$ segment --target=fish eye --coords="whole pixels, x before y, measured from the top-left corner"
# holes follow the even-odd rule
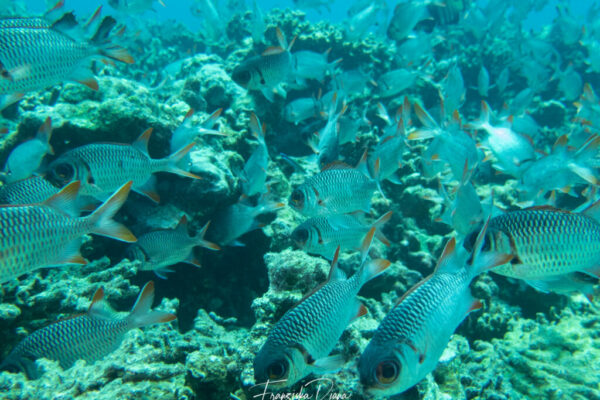
[[[56,176],[57,177],[63,180],[71,180],[74,176],[75,171],[74,170],[73,166],[67,163],[60,163],[55,167],[53,172]]]
[[[292,203],[297,207],[301,205],[302,204],[304,200],[304,196],[303,192],[299,189],[295,189],[292,193],[291,198]]]
[[[378,382],[382,384],[390,384],[394,382],[398,377],[400,370],[399,364],[395,361],[384,361],[379,363],[376,369],[375,375]]]
[[[247,85],[251,79],[251,75],[249,71],[247,70],[237,70],[239,71],[234,71],[232,78],[234,81],[241,85]]]
[[[296,244],[300,246],[305,244],[307,242],[309,234],[308,230],[304,228],[298,228],[292,232],[292,238],[296,243]]]
[[[267,368],[267,375],[269,379],[281,379],[287,375],[288,369],[288,362],[285,360],[277,360],[269,365]]]

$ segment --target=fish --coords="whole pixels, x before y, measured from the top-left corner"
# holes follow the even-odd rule
[[[318,156],[318,166],[323,167],[338,160],[339,156],[339,118],[348,110],[344,100],[341,101],[342,107],[341,111],[338,113],[336,112],[339,103],[338,100],[337,93],[335,93],[331,101],[328,115],[328,119],[326,124],[321,131],[310,138],[317,137],[319,143],[315,143],[309,140],[309,145]]]
[[[358,216],[350,214],[344,214],[313,217],[305,221],[293,230],[291,237],[297,247],[310,254],[318,254],[328,259],[332,259],[337,248],[340,247],[340,251],[349,250],[360,250],[363,240],[369,232],[371,228],[375,228],[375,237],[387,246],[389,246],[390,242],[381,231],[382,227],[391,219],[392,211],[389,211],[372,224],[366,224]]]
[[[264,33],[266,29],[265,19],[263,13],[256,0],[253,0],[252,7],[251,33],[254,44],[263,43],[265,42]]]
[[[223,41],[227,36],[227,22],[229,19],[226,14],[229,10],[229,4],[225,5],[223,1],[215,2],[212,0],[194,0],[194,4],[190,8],[193,15],[202,19],[202,28],[199,32],[207,43],[212,44],[217,44]]]
[[[450,68],[441,86],[442,96],[441,96],[445,101],[445,109],[448,115],[452,115],[455,110],[459,110],[465,100],[466,92],[464,81],[460,68],[457,64],[453,64]]]
[[[258,198],[256,204],[253,204],[244,196],[236,203],[220,210],[215,214],[209,235],[212,242],[218,243],[221,247],[230,246],[244,246],[246,245],[237,239],[249,232],[263,227],[265,225],[256,219],[262,215],[271,213],[283,207],[284,203],[275,202],[268,199],[268,192]]]
[[[39,169],[43,159],[46,154],[54,154],[53,147],[49,144],[52,132],[51,120],[49,116],[38,130],[36,137],[20,144],[11,151],[5,164],[3,177],[6,182],[10,183],[30,177]]]
[[[226,134],[218,130],[212,129],[219,119],[222,113],[223,109],[219,108],[212,113],[202,122],[196,126],[192,123],[192,118],[195,113],[194,109],[190,109],[185,116],[183,121],[173,133],[170,142],[171,153],[173,153],[194,141],[198,137],[204,135],[226,136]]]
[[[488,134],[486,138],[481,142],[485,148],[489,149],[495,158],[494,167],[498,170],[518,178],[522,172],[523,164],[527,161],[534,161],[537,157],[531,139],[513,131],[510,126],[505,125],[499,126],[494,126],[490,124],[490,109],[488,104],[482,100],[481,114],[479,120],[469,123],[468,127],[480,130],[485,130]]]
[[[154,271],[157,276],[161,278],[166,279],[165,273],[174,272],[168,267],[181,262],[188,263],[200,267],[200,263],[194,258],[193,249],[198,246],[213,250],[220,250],[219,246],[204,239],[209,223],[204,226],[196,236],[191,237],[188,233],[188,221],[184,215],[175,229],[158,230],[141,235],[136,242],[129,247],[127,251],[132,260],[137,260],[141,261],[141,270],[148,271]]]
[[[65,370],[69,368],[78,360],[85,360],[89,365],[105,357],[117,349],[128,331],[145,326],[160,323],[166,323],[176,319],[175,315],[167,312],[151,310],[154,297],[154,284],[151,280],[142,289],[130,313],[124,317],[120,317],[108,304],[104,298],[104,290],[101,286],[94,294],[87,313],[64,319],[49,325],[32,333],[22,340],[11,352],[4,361],[0,369],[6,369],[23,372],[31,379],[38,379],[42,373],[36,365],[36,359],[43,358],[58,361],[59,365]]]
[[[289,205],[306,217],[334,214],[341,214],[359,211],[370,212],[371,198],[377,186],[376,181],[367,176],[359,170],[341,162],[335,162],[326,167],[319,173],[310,177],[303,183],[294,189],[289,200]]]
[[[374,0],[376,1],[369,2],[366,7],[359,12],[344,21],[345,23],[345,40],[357,40],[367,33],[370,28],[377,22],[380,13],[385,10],[387,6],[380,0]]]
[[[478,92],[481,97],[488,97],[488,92],[490,88],[490,79],[489,74],[486,68],[482,65],[478,74],[478,84],[477,88]]]
[[[482,307],[482,303],[471,294],[469,285],[474,278],[481,273],[509,261],[512,256],[500,253],[480,251],[485,229],[485,224],[475,243],[475,251],[471,255],[461,246],[456,246],[456,239],[452,238],[447,243],[433,273],[418,283],[405,293],[380,324],[359,359],[358,366],[361,383],[366,392],[376,396],[389,396],[404,392],[419,382],[429,373],[434,370],[453,333],[469,313]]]
[[[405,133],[404,122],[401,118],[396,125],[396,130],[394,133],[381,138],[373,150],[368,156],[368,160],[367,164],[369,168],[370,175],[376,178],[379,186],[383,180],[387,180],[395,184],[403,183],[397,171],[402,165],[403,154],[408,150]],[[378,190],[382,191],[380,186]]]
[[[510,70],[508,67],[504,67],[496,79],[496,87],[500,93],[504,92],[508,86],[510,77]]]
[[[523,280],[530,285],[543,291],[552,291],[554,285],[560,285],[565,278],[572,283],[574,273],[580,273],[595,278],[600,278],[600,268],[598,264],[600,257],[600,202],[595,202],[581,212],[573,212],[548,206],[538,206],[520,210],[510,211],[494,217],[490,221],[484,244],[485,250],[510,253],[513,257],[510,263],[498,266],[491,271],[504,276]],[[465,240],[467,249],[472,241],[472,235]],[[577,285],[571,285],[573,290],[578,290]],[[588,291],[583,287],[582,292]],[[564,287],[564,283],[558,289]]]
[[[469,170],[475,170],[483,158],[473,137],[464,131],[458,112],[454,112],[451,120],[445,121],[442,126],[418,103],[414,103],[414,111],[423,127],[415,130],[407,135],[407,140],[423,140],[433,138],[423,156],[422,161],[426,176],[431,177],[441,174],[445,180],[453,180],[460,181],[463,176],[465,161]],[[447,179],[448,169],[453,179]],[[442,110],[445,105],[442,101]]]
[[[258,145],[248,159],[244,166],[242,173],[242,192],[249,197],[267,192],[267,185],[266,185],[269,156],[267,146],[265,141],[266,125],[261,123],[255,113],[251,113],[250,120],[249,129],[252,134],[258,141]]]
[[[558,88],[563,94],[564,100],[571,102],[577,100],[580,96],[583,89],[583,81],[581,77],[578,72],[574,69],[572,63],[563,71],[557,68],[555,75],[559,80]]]
[[[319,116],[321,111],[321,103],[313,97],[309,97],[305,98],[299,98],[291,101],[284,107],[283,114],[283,119],[288,122],[292,123],[296,125],[311,118]]]
[[[79,253],[80,240],[83,235],[90,233],[109,237],[126,242],[133,242],[137,239],[126,227],[112,220],[113,217],[125,201],[132,185],[129,181],[122,186],[105,202],[89,215],[77,218],[76,202],[81,182],[75,181],[65,187],[58,193],[42,203],[29,205],[8,205],[0,206],[0,260],[0,284],[43,267],[86,263]]]
[[[592,137],[578,149],[574,149],[569,146],[567,136],[563,135],[556,141],[550,154],[542,157],[535,161],[525,164],[518,186],[521,200],[536,200],[535,204],[539,206],[539,202],[548,191],[556,190],[577,196],[573,192],[573,186],[584,184],[599,185],[598,170],[600,163],[597,157],[600,153],[600,137]]]
[[[41,176],[36,176],[6,184],[0,186],[0,204],[33,204],[42,203],[47,199],[58,193],[60,189]]]
[[[331,5],[333,2],[333,0],[293,0],[294,6],[303,9],[315,9],[320,12],[321,7],[324,7],[327,11],[331,12]]]
[[[69,13],[52,24],[43,18],[12,18],[0,19],[0,59],[4,68],[10,74],[10,79],[0,79],[0,111],[21,99],[25,93],[40,90],[69,80],[81,83],[95,90],[99,89],[98,84],[89,66],[94,59],[109,59],[130,64],[135,62],[127,50],[110,42],[107,38],[117,22],[111,17],[105,17],[99,25],[94,35],[88,40],[80,37],[74,33],[76,24],[73,14]],[[98,10],[85,27],[95,25],[90,23],[99,14]]]
[[[411,33],[417,24],[423,19],[427,17],[427,10],[425,2],[418,2],[410,1],[408,2],[402,2],[397,4],[387,29],[387,36],[391,39],[400,42],[407,38]]]
[[[233,70],[232,77],[233,81],[244,88],[251,91],[260,91],[268,101],[274,102],[276,93],[285,98],[288,95],[281,85],[290,81],[292,77],[293,67],[292,53],[290,51],[295,41],[295,37],[289,45],[280,29],[276,28],[277,36],[279,43],[279,47],[271,47],[267,49],[259,56],[252,57],[244,61]]]
[[[132,144],[102,143],[89,144],[69,150],[53,161],[48,167],[47,177],[51,182],[61,185],[73,180],[81,180],[81,194],[102,200],[108,194],[127,181],[133,181],[132,190],[144,195],[156,202],[161,201],[154,187],[154,180],[152,175],[157,172],[168,172],[195,179],[201,179],[178,166],[179,161],[183,159],[193,147],[193,142],[167,157],[162,159],[151,159],[148,153],[148,142],[152,131],[152,127],[142,133],[138,139]]]
[[[155,11],[153,8],[155,1],[159,1],[158,2],[161,6],[166,7],[165,3],[162,0],[108,0],[108,4],[114,9],[122,12],[131,13],[143,13],[147,11]]]
[[[335,68],[343,59],[338,59],[331,62],[327,61],[331,48],[322,53],[306,50],[297,51],[292,53],[293,63],[293,78],[297,84],[303,87],[307,85],[306,80],[315,80],[321,82],[323,82],[327,74],[334,76]]]
[[[256,383],[264,383],[277,388],[288,387],[310,374],[321,374],[339,369],[346,362],[341,355],[329,355],[335,346],[346,327],[351,321],[367,313],[366,307],[359,302],[356,297],[361,288],[365,283],[379,275],[389,267],[390,261],[378,259],[363,264],[355,274],[348,278],[337,267],[338,249],[332,263],[328,279],[311,294],[307,295],[301,302],[287,312],[271,329],[264,344],[256,355],[253,364]]]
[[[406,69],[397,69],[386,72],[377,79],[377,94],[382,98],[394,96],[411,87],[417,79],[417,72]]]

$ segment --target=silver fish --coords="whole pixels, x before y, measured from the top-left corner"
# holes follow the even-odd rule
[[[58,193],[60,189],[51,184],[49,181],[40,176],[36,176],[30,178],[6,184],[0,186],[0,204],[32,204],[41,203]]]
[[[383,320],[359,359],[358,367],[361,381],[367,392],[377,396],[389,396],[403,392],[416,384],[432,371],[454,332],[469,312],[482,307],[481,302],[473,298],[468,285],[478,274],[510,260],[510,255],[494,253],[480,253],[485,227],[477,239],[471,264],[468,263],[469,253],[461,247],[455,248],[456,241],[453,237],[447,244],[433,274],[419,282],[405,294]]]
[[[107,143],[91,144],[85,145],[68,151],[60,156],[49,165],[47,177],[53,182],[63,184],[72,180],[80,180],[82,184],[81,194],[101,199],[127,181],[133,181],[133,190],[147,196],[156,202],[160,200],[154,187],[153,172],[169,172],[199,180],[199,177],[179,167],[178,162],[185,157],[195,144],[192,143],[163,159],[152,159],[148,154],[148,142],[153,128],[146,130],[132,145]]]
[[[118,348],[125,335],[129,330],[148,325],[168,322],[176,319],[176,315],[165,312],[151,310],[154,297],[154,282],[148,282],[141,291],[135,304],[129,314],[123,318],[116,317],[114,312],[104,300],[104,292],[102,288],[98,289],[95,293],[87,313],[79,316],[62,320],[34,332],[21,341],[12,351],[4,361],[1,367],[25,372],[29,378],[36,379],[41,375],[34,361],[39,358],[45,358],[58,361],[62,369],[68,369],[78,360],[84,360],[89,364],[103,358]]]
[[[219,246],[203,239],[209,224],[207,223],[196,236],[192,237],[188,235],[188,227],[187,218],[184,216],[179,223],[176,229],[159,230],[147,233],[139,237],[136,243],[132,244],[128,250],[128,252],[132,259],[141,261],[142,265],[140,270],[152,270],[161,278],[166,279],[165,274],[172,271],[168,267],[181,262],[185,262],[200,267],[200,263],[195,258],[193,252],[193,248],[199,246],[213,250],[220,250]]]
[[[0,283],[4,282],[43,267],[65,264],[85,264],[86,262],[79,253],[80,239],[83,235],[90,233],[106,236],[131,243],[137,238],[125,227],[111,219],[125,201],[132,185],[129,181],[118,190],[104,203],[88,216],[80,217],[72,217],[79,211],[74,209],[80,184],[77,180],[64,188],[58,193],[41,204],[9,206],[0,207],[0,261]]]
[[[55,154],[49,142],[51,137],[52,131],[51,120],[49,116],[39,129],[35,138],[31,139],[20,144],[12,150],[9,156],[4,169],[4,175],[6,182],[13,182],[30,177],[40,167],[42,160],[46,154]]]
[[[375,260],[363,265],[350,279],[337,269],[337,252],[331,267],[328,280],[312,294],[304,298],[300,303],[290,310],[275,324],[254,360],[254,373],[257,384],[268,382],[269,386],[288,387],[309,374],[329,372],[340,368],[344,363],[344,359],[339,355],[329,356],[347,325],[354,319],[367,313],[366,309],[355,297],[364,284],[384,271],[391,264],[386,260]]]
[[[250,131],[254,137],[258,140],[258,145],[245,164],[242,175],[242,190],[245,195],[250,197],[256,194],[262,194],[267,192],[266,179],[267,181],[267,172],[269,157],[267,146],[265,140],[266,126],[261,124],[256,115],[253,112],[250,117]]]

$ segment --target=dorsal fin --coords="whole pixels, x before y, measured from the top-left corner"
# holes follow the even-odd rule
[[[176,229],[176,230],[180,230],[186,233],[187,235],[188,231],[188,223],[187,216],[185,215],[183,215],[179,221],[177,226]]]
[[[342,161],[337,160],[330,163],[324,166],[321,170],[322,171],[340,169],[354,169],[353,167],[347,164]]]
[[[456,240],[453,236],[446,244],[442,253],[437,263],[433,275],[444,269],[444,267],[448,260],[455,251],[456,249]]]
[[[553,151],[554,151],[559,148],[565,148],[568,142],[568,138],[566,134],[565,134],[561,136],[560,136],[555,142],[553,146]]]
[[[538,205],[529,207],[523,209],[523,211],[547,211],[560,212],[569,214],[572,213],[568,210],[560,209],[550,205]]]
[[[143,153],[147,155],[148,153],[148,146],[149,140],[153,130],[153,128],[149,128],[143,132],[132,144],[133,147],[137,149]]]
[[[88,313],[92,313],[93,309],[98,307],[99,303],[104,300],[104,291],[102,287],[99,287],[93,295],[91,303],[88,309]]]
[[[592,204],[582,211],[582,214],[592,218],[597,221],[600,222],[600,199]]]

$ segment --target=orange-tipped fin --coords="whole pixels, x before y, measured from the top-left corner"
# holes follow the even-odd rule
[[[146,155],[148,155],[148,145],[151,135],[153,131],[152,127],[145,130],[132,144],[132,146]]]
[[[120,188],[107,200],[91,214],[87,218],[93,223],[92,233],[109,237],[126,242],[135,242],[137,239],[130,230],[123,225],[113,220],[113,216],[117,213],[126,200],[132,186],[131,180]]]
[[[77,216],[79,211],[77,205],[77,197],[81,186],[80,181],[74,181],[67,185],[57,193],[43,202],[44,205],[63,212],[73,217]]]
[[[150,280],[143,288],[138,297],[133,307],[131,312],[127,318],[132,327],[138,327],[158,323],[169,322],[177,318],[174,314],[157,311],[152,311],[151,308],[154,298],[154,283]]]

